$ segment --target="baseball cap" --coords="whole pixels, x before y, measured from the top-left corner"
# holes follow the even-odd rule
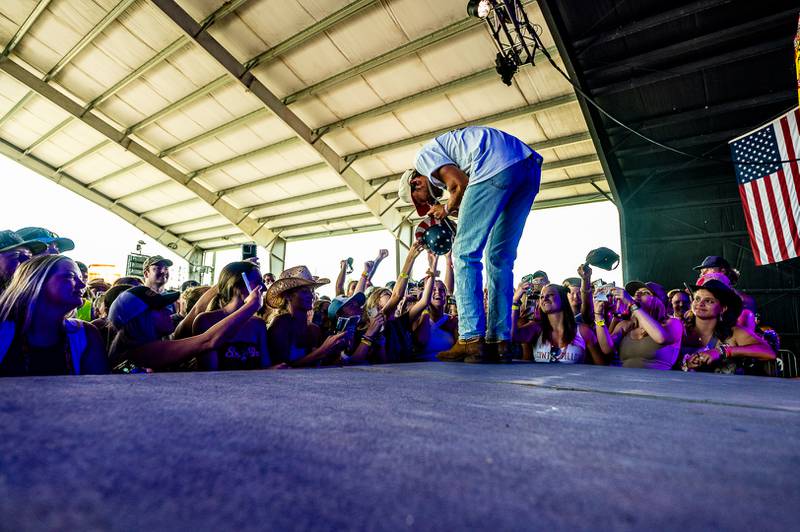
[[[350,297],[342,296],[336,296],[331,302],[328,309],[328,315],[330,319],[336,319],[338,311],[352,301],[356,302],[358,306],[363,306],[366,301],[366,295],[362,292],[357,292]]]
[[[177,301],[180,296],[180,292],[174,291],[170,291],[159,294],[144,286],[137,286],[122,292],[114,301],[109,310],[108,318],[113,324],[118,329],[123,327],[133,319],[140,315],[147,310],[152,310],[163,309]]]
[[[189,289],[195,287],[200,286],[199,282],[195,280],[188,280],[181,284],[180,291],[184,292]]]
[[[418,215],[423,216],[427,215],[432,204],[426,203],[419,203],[413,198],[411,188],[410,181],[420,173],[413,168],[405,171],[400,179],[398,192],[398,196],[400,200],[407,204],[413,204]],[[433,191],[434,186],[428,177],[427,182],[430,197],[435,198],[442,195],[438,192]]]
[[[23,238],[15,232],[10,230],[2,230],[0,233],[0,252],[8,251],[14,249],[22,247],[28,249],[33,255],[38,254],[46,250],[47,245],[36,240],[27,240]]]
[[[43,243],[47,246],[54,242],[61,253],[75,249],[75,244],[70,238],[61,237],[55,233],[47,229],[39,227],[26,227],[15,231],[22,239],[27,241],[31,240],[35,240]]]
[[[147,258],[143,264],[143,271],[148,269],[150,266],[163,263],[165,266],[169,267],[173,266],[173,262],[171,260],[167,259],[159,255],[155,255]]]
[[[719,267],[717,268],[731,269],[730,263],[727,260],[720,256],[707,256],[700,265],[694,267],[693,270],[700,270],[706,268]]]

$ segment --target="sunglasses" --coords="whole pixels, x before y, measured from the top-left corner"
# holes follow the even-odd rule
[[[558,363],[564,357],[563,349],[556,346],[552,346],[550,350],[549,355],[549,362],[554,363]]]

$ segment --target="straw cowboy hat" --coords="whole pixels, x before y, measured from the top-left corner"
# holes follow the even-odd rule
[[[283,271],[278,278],[269,288],[266,295],[266,301],[269,306],[273,308],[279,308],[283,302],[284,294],[289,291],[301,287],[310,287],[313,289],[330,283],[330,280],[326,278],[318,278],[314,277],[306,266],[296,266]]]

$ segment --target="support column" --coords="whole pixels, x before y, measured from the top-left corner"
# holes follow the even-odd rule
[[[276,236],[269,250],[269,271],[273,273],[277,277],[285,268],[286,240]]]
[[[400,273],[410,248],[414,241],[414,226],[408,222],[403,222],[398,229],[395,241],[396,271],[395,277],[398,277]]]

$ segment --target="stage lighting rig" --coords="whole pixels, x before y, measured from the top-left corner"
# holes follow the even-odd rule
[[[523,7],[522,0],[470,0],[467,5],[467,11],[469,15],[484,20],[498,50],[495,62],[497,71],[504,83],[510,86],[513,78],[519,67],[528,64],[534,65],[534,57],[537,50],[543,47],[537,31],[537,26],[531,24]]]

